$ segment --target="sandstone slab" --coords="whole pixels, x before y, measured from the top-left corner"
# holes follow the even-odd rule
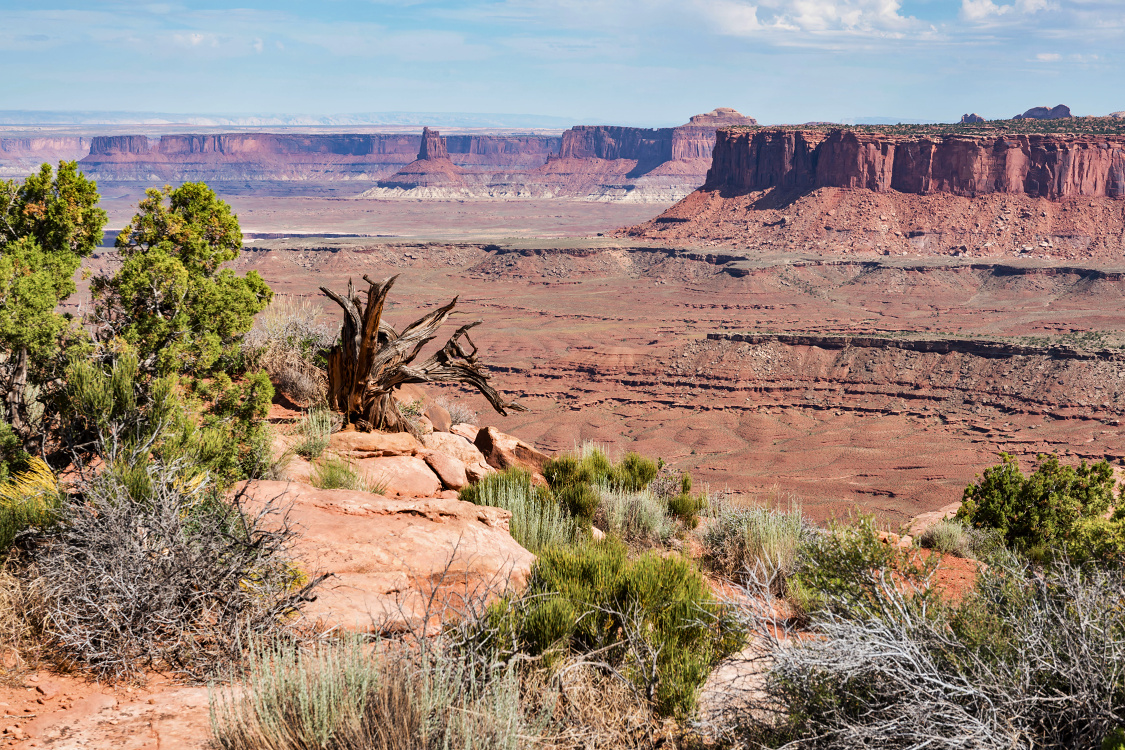
[[[462,435],[448,432],[435,432],[430,435],[424,436],[422,443],[428,449],[441,452],[458,459],[466,464],[484,463],[484,456],[472,441],[476,436],[474,430],[472,438],[466,438]]]
[[[408,433],[385,433],[376,431],[370,432],[348,430],[335,433],[331,436],[328,447],[330,451],[356,458],[369,458],[387,456],[413,456],[423,448],[416,438]]]
[[[480,430],[480,428],[474,425],[462,423],[458,423],[453,425],[449,431],[450,433],[461,436],[470,442],[475,442],[476,437]]]
[[[323,584],[306,614],[326,629],[334,626],[365,631],[390,631],[462,611],[468,605],[481,603],[510,587],[518,589],[524,586],[534,557],[508,534],[509,511],[447,499],[392,499],[368,493],[342,490],[324,491],[299,483],[255,482],[247,486],[250,497],[263,500],[284,494],[284,501],[291,504],[290,517],[302,533],[297,550],[305,570],[311,574],[326,572],[334,575]]]
[[[424,454],[423,458],[431,470],[437,475],[445,489],[459,490],[469,484],[465,463],[459,459],[447,454],[436,451],[431,451]]]
[[[430,421],[435,432],[441,432],[448,433],[453,425],[452,420],[448,410],[437,404],[428,404],[425,415]]]
[[[409,497],[432,497],[442,489],[442,482],[424,459],[414,456],[388,456],[357,460],[356,466],[369,480],[385,487],[384,491],[388,496]]]

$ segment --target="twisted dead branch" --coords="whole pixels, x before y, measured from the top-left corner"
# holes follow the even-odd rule
[[[340,339],[328,355],[328,403],[344,414],[346,421],[364,430],[415,431],[413,427],[400,411],[393,395],[393,390],[404,383],[462,382],[477,389],[502,416],[510,411],[526,411],[526,407],[505,399],[489,383],[489,377],[477,359],[477,348],[467,333],[483,321],[475,321],[459,327],[442,348],[418,365],[413,364],[424,346],[436,337],[436,332],[450,316],[458,298],[413,322],[400,333],[382,319],[385,300],[398,275],[376,282],[365,275],[362,279],[370,285],[365,304],[349,279],[347,294],[341,295],[325,287],[320,290],[342,307],[344,315]],[[472,350],[467,352],[462,345],[462,338]]]

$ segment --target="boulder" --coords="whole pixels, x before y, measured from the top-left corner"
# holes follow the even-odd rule
[[[484,463],[485,459],[483,455],[472,441],[460,435],[444,432],[435,432],[423,437],[422,444],[428,449],[441,452],[458,459],[466,464]]]
[[[492,427],[481,428],[476,437],[475,443],[489,465],[500,470],[516,467],[523,468],[534,474],[542,474],[543,467],[550,457],[526,443],[512,436],[500,432]]]
[[[1072,117],[1071,110],[1067,105],[1060,104],[1054,107],[1042,106],[1034,107],[1026,111],[1021,115],[1014,116],[1013,119],[1027,119],[1046,120],[1063,119]]]
[[[418,401],[426,402],[427,398],[426,393],[419,385],[407,383],[399,386],[393,392],[393,397],[401,404],[409,404]]]
[[[422,445],[410,433],[401,433],[365,432],[348,430],[333,434],[330,439],[328,449],[339,454],[356,458],[369,458],[387,456],[414,456],[422,449]]]
[[[985,118],[975,113],[965,114],[961,117],[960,123],[964,124],[970,124],[983,123],[985,122]]]
[[[391,456],[357,460],[356,466],[367,478],[371,482],[377,483],[385,488],[383,492],[386,496],[409,497],[432,497],[442,489],[442,482],[423,458],[413,456]]]
[[[443,432],[448,433],[452,426],[452,421],[448,410],[437,404],[429,404],[426,409],[425,416],[431,421],[434,432]]]
[[[429,451],[422,455],[426,463],[437,476],[445,489],[459,490],[469,484],[465,463],[459,459],[442,452],[434,451]]]
[[[320,490],[304,484],[261,481],[246,485],[251,500],[263,501],[283,494],[282,503],[290,506],[289,517],[303,531],[295,547],[301,566],[310,576],[329,572],[333,575],[318,588],[316,600],[305,611],[324,630],[334,626],[368,632],[386,632],[424,623],[436,625],[441,616],[457,615],[470,602],[488,601],[509,587],[519,590],[525,585],[534,556],[514,541],[508,531],[509,512],[498,508],[479,506],[453,499],[392,499],[368,493],[343,490]]]
[[[475,483],[479,481],[489,474],[497,471],[482,460],[480,462],[471,464],[466,464],[466,473],[468,478],[471,483]]]
[[[449,432],[453,434],[461,436],[470,442],[475,442],[477,435],[481,429],[477,426],[464,423],[453,424]]]

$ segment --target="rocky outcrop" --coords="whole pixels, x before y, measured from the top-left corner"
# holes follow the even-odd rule
[[[732,108],[720,107],[707,113],[695,115],[689,118],[688,126],[714,127],[713,128],[736,126],[754,126],[758,124],[754,118],[744,116]]]
[[[262,481],[249,484],[247,491],[251,501],[280,497],[290,507],[289,516],[302,532],[297,546],[303,569],[313,573],[332,573],[304,613],[326,629],[333,626],[362,631],[391,631],[457,613],[470,600],[484,601],[501,593],[508,587],[523,587],[534,558],[508,534],[509,511],[448,499],[392,499],[364,492],[344,490],[320,490],[306,484]]]
[[[1114,112],[1107,115],[1112,118],[1125,119],[1125,111]]]
[[[974,113],[961,115],[960,124],[976,124],[985,122],[985,118],[978,114]]]
[[[1060,104],[1054,107],[1041,106],[1032,108],[1028,110],[1021,115],[1015,115],[1012,119],[1025,119],[1048,120],[1062,119],[1069,118],[1073,116],[1068,106]]]
[[[803,190],[836,187],[923,194],[944,193],[967,196],[995,193],[1020,194],[1051,199],[1080,196],[1125,198],[1125,136],[1012,135],[983,137],[953,136],[919,138],[842,130],[827,131],[779,130],[750,131],[720,130],[706,187],[752,191],[776,187]]]
[[[392,176],[378,183],[379,188],[387,188],[409,190],[416,188],[433,188],[458,189],[466,187],[465,171],[451,161],[446,143],[437,130],[424,128],[417,159],[401,169]]]

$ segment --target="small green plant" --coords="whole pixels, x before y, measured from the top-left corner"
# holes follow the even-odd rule
[[[293,451],[307,460],[313,460],[319,457],[329,445],[333,427],[332,416],[331,412],[326,409],[315,409],[306,412],[300,423],[300,441],[294,445]]]
[[[1125,728],[1117,728],[1107,734],[1102,744],[1102,750],[1125,750]]]
[[[652,551],[630,561],[623,543],[608,540],[546,550],[535,565],[525,595],[514,604],[510,599],[493,605],[491,623],[510,634],[519,651],[534,655],[593,654],[629,678],[663,715],[688,716],[695,708],[697,692],[716,662],[741,646],[742,632],[724,614],[701,576],[686,559],[677,555],[663,556]]]
[[[693,529],[699,525],[699,514],[706,507],[707,499],[704,494],[692,495],[692,480],[690,474],[684,472],[680,481],[680,491],[669,496],[667,500],[669,512],[681,521],[686,528]]]
[[[314,486],[321,489],[342,489],[369,492],[375,494],[385,494],[386,486],[380,482],[371,480],[360,474],[353,463],[338,456],[329,456],[315,466],[310,482]]]
[[[582,535],[581,524],[577,523],[564,506],[552,498],[546,487],[533,487],[530,474],[523,469],[515,468],[486,476],[477,484],[464,487],[459,494],[459,499],[477,504],[504,508],[512,513],[509,528],[512,537],[524,548],[536,553],[551,547],[570,544]]]

